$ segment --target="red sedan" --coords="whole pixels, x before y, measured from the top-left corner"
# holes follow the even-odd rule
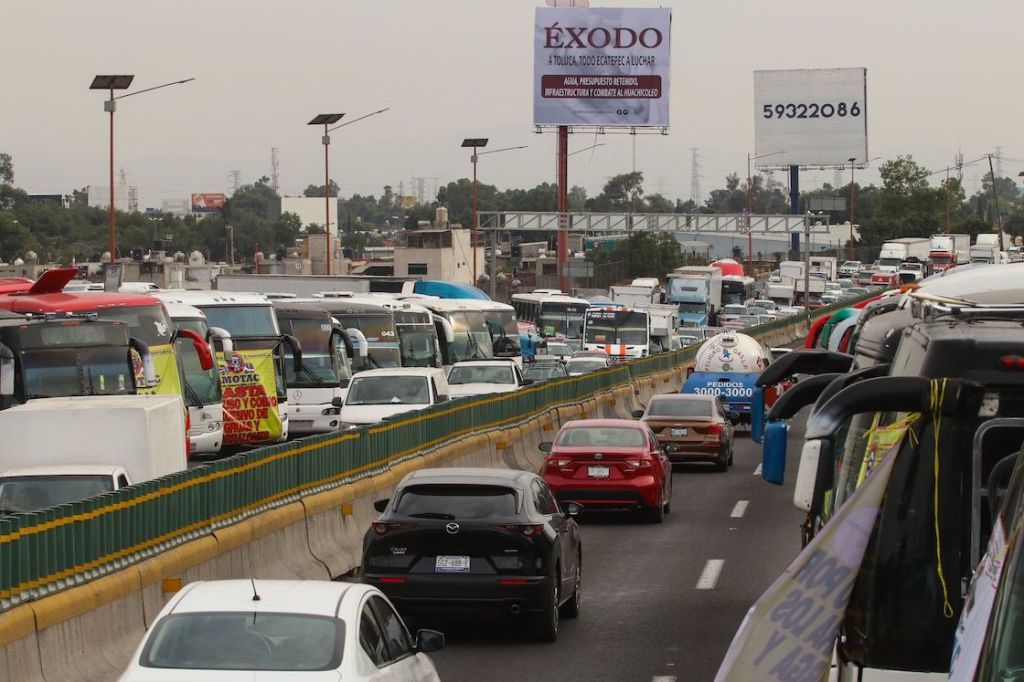
[[[580,503],[588,510],[641,510],[652,522],[659,523],[670,510],[672,490],[671,464],[650,428],[643,422],[618,419],[589,419],[569,422],[560,429],[554,441],[541,443],[539,448],[548,454],[542,474],[559,501]]]

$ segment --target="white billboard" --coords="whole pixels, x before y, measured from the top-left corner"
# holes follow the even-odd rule
[[[669,89],[671,10],[647,8],[597,8],[537,7],[535,20],[534,125],[669,126]]]
[[[866,68],[838,68],[754,71],[755,131],[755,146],[758,166],[831,166],[848,164],[850,159],[856,159],[855,163],[865,163],[868,159],[867,134]]]

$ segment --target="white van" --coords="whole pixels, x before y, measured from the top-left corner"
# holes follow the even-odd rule
[[[451,393],[443,370],[439,368],[389,368],[369,370],[354,374],[340,412],[340,420],[343,426],[351,428],[377,423],[401,413],[421,410],[451,399]]]

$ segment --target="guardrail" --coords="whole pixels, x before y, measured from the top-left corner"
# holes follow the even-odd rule
[[[94,579],[226,526],[308,495],[387,471],[392,465],[427,453],[472,434],[518,424],[554,407],[581,402],[609,390],[670,369],[693,358],[699,345],[677,351],[662,353],[581,376],[548,381],[511,393],[490,395],[474,400],[459,400],[399,416],[383,424],[337,433],[320,435],[258,449],[96,497],[43,510],[0,518],[0,611]],[[785,318],[743,331],[760,337],[793,325],[794,318]],[[814,318],[846,306],[848,302],[813,311]]]

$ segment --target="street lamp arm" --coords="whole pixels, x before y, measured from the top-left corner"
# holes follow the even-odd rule
[[[113,99],[118,100],[123,98],[156,90],[172,86],[174,85],[187,83],[196,80],[193,76],[192,78],[171,82],[156,86],[140,90],[135,91],[114,97]]]
[[[529,145],[524,145],[520,146],[517,146],[498,149],[494,150],[476,152],[478,156],[481,155],[492,154],[507,151],[520,149],[527,148]]]
[[[603,146],[606,146],[606,143],[599,143],[575,151],[568,154],[570,156]]]
[[[332,128],[328,129],[328,133],[338,129],[365,119],[372,116],[388,111],[391,107],[386,107],[386,108],[366,114],[338,125]]]

